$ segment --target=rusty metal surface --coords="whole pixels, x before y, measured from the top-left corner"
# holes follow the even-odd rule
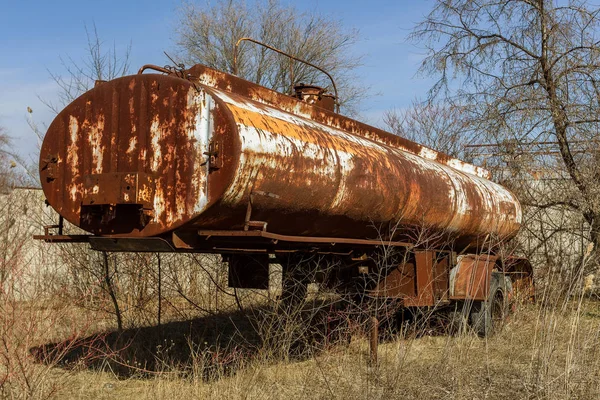
[[[458,245],[468,243],[483,235],[494,234],[502,238],[512,237],[520,227],[521,213],[519,203],[508,190],[484,178],[486,171],[374,128],[206,67],[196,66],[185,72],[188,80],[175,75],[140,74],[103,83],[76,100],[59,114],[48,130],[40,155],[40,172],[43,189],[50,204],[71,223],[99,235],[127,237],[144,237],[179,232],[218,231],[252,229],[248,221],[267,225],[269,234],[300,237],[344,238],[354,240],[377,239],[381,226],[396,225],[400,232],[418,227],[445,234]],[[393,241],[401,237],[384,233],[384,240]],[[247,215],[252,195],[251,218]]]
[[[33,238],[35,240],[40,240],[51,243],[85,243],[89,242],[90,235],[62,235],[58,234],[56,235],[49,234],[45,235],[34,235]]]
[[[399,265],[391,271],[379,282],[372,292],[371,295],[379,297],[407,299],[408,298],[416,298],[416,277],[415,264],[411,262],[406,262]]]
[[[449,292],[449,281],[450,259],[450,255],[446,253],[447,254],[443,254],[437,253],[435,263],[433,267],[433,286],[434,296],[436,301],[444,301],[448,300]]]
[[[306,103],[319,107],[332,112],[335,110],[335,97],[331,95],[326,94],[324,89],[318,86],[310,85],[300,84],[294,86],[294,92],[296,98],[301,100]]]
[[[270,230],[283,234],[347,236],[354,237],[376,237],[378,232],[367,226],[399,221],[401,226],[418,226],[438,232],[443,231],[465,241],[490,233],[503,237],[511,236],[518,230],[521,216],[519,203],[513,195],[502,187],[487,180],[423,158],[411,153],[262,104],[233,93],[216,92],[216,96],[224,102],[235,120],[242,145],[236,175],[223,195],[222,203],[234,210],[247,204],[252,189],[276,194],[278,198],[257,196],[254,200],[252,219],[268,222]]]
[[[448,303],[449,267],[449,260],[450,256],[448,252],[426,251],[414,251],[414,261],[400,263],[397,267],[391,270],[377,285],[370,295],[380,297],[402,299],[405,307],[420,307],[444,304]]]
[[[450,271],[450,299],[457,300],[469,299],[472,300],[487,300],[489,292],[489,285],[492,271],[495,265],[497,258],[496,256],[483,254],[479,255],[468,254],[459,256],[457,260],[457,265]]]
[[[363,246],[386,246],[413,247],[410,243],[405,242],[391,241],[374,240],[333,237],[319,237],[301,236],[281,235],[261,230],[249,231],[238,231],[226,230],[220,231],[202,230],[197,232],[200,236],[208,238],[217,236],[228,237],[260,237],[278,241],[282,241],[298,243],[322,243],[334,245],[337,244],[349,244]]]
[[[235,93],[249,99],[265,105],[273,106],[281,110],[355,135],[361,136],[387,145],[451,167],[456,169],[488,179],[492,176],[490,172],[485,169],[452,157],[448,155],[401,137],[344,116],[321,108],[317,108],[291,97],[257,85],[253,83],[229,74],[198,64],[186,71],[186,75],[192,80],[206,86],[215,88],[222,91]]]
[[[161,75],[135,75],[104,83],[87,92],[64,109],[51,124],[42,146],[40,160],[40,178],[48,202],[71,223],[96,234],[125,234],[135,236],[152,236],[178,227],[202,212],[207,205],[207,181],[208,167],[204,163],[214,120],[214,101],[206,91],[197,91],[189,81]],[[120,205],[129,205],[120,214]]]
[[[435,260],[435,252],[431,251],[416,251],[415,254],[416,274],[415,278],[416,284],[416,297],[407,298],[404,303],[407,306],[432,306],[435,304],[434,293],[434,273],[433,268]]]

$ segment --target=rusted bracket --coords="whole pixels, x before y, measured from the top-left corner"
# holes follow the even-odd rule
[[[42,170],[47,170],[46,180],[48,184],[49,183],[55,180],[55,178],[57,171],[58,156],[55,154],[49,154],[46,158],[41,161],[45,164],[42,166]]]
[[[208,164],[209,168],[209,172],[211,172],[220,169],[223,165],[223,161],[221,157],[219,157],[221,146],[220,141],[214,139],[209,142],[208,151],[203,153],[207,157],[206,161],[201,164],[203,166]]]
[[[451,300],[487,300],[489,293],[489,287],[492,271],[495,266],[495,263],[498,257],[490,254],[467,254],[458,256],[457,263],[450,271],[450,281],[449,283]]]
[[[52,229],[58,229],[58,235],[63,235],[64,220],[63,216],[59,216],[59,220],[58,224],[44,226],[44,232],[45,236],[49,236],[53,234],[49,231]]]
[[[35,240],[41,240],[46,242],[57,243],[85,243],[89,242],[89,238],[93,235],[58,235],[51,234],[47,235],[34,235],[33,238]]]
[[[33,238],[35,240],[42,240],[46,242],[63,243],[82,243],[89,242],[89,238],[91,235],[84,234],[84,235],[63,235],[64,222],[64,218],[61,216],[59,216],[58,224],[48,225],[44,226],[44,235],[34,235]],[[53,229],[57,229],[57,234],[52,233],[51,230],[55,230]]]
[[[249,231],[251,227],[259,228],[260,230],[265,231],[266,231],[267,226],[267,222],[261,221],[252,221],[250,220],[252,212],[252,208],[253,198],[254,192],[250,192],[249,199],[246,213],[244,227],[244,231]]]
[[[138,70],[138,74],[142,74],[144,71],[148,69],[153,70],[167,74],[171,74],[174,72],[171,70],[166,68],[151,64],[147,64],[143,66]]]
[[[150,64],[145,64],[138,70],[138,74],[143,74],[144,71],[149,69],[152,70],[164,73],[168,75],[175,75],[181,78],[186,79],[185,73],[184,72],[184,68],[183,63],[176,67],[170,66],[169,65],[162,67],[156,65]]]
[[[321,237],[298,236],[282,235],[260,230],[237,231],[225,230],[199,230],[198,235],[205,237],[261,237],[267,239],[285,242],[324,244],[333,246],[337,244],[348,244],[368,246],[396,246],[400,247],[413,248],[415,245],[405,242],[387,241],[363,239],[343,238]]]

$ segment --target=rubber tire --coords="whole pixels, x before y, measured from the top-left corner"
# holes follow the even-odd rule
[[[509,297],[512,292],[512,286],[510,278],[499,272],[492,272],[490,286],[489,296],[487,301],[473,301],[472,308],[470,314],[470,324],[474,332],[481,337],[488,337],[500,331],[510,311]]]

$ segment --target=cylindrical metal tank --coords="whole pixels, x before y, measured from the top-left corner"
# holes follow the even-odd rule
[[[95,234],[134,237],[163,235],[178,230],[218,229],[223,230],[242,230],[250,215],[253,221],[264,221],[267,231],[288,235],[357,238],[375,238],[391,226],[400,231],[422,226],[436,233],[446,233],[460,244],[488,234],[508,239],[518,231],[521,219],[520,205],[514,195],[501,186],[488,180],[483,170],[390,134],[223,73],[198,65],[179,75],[139,74],[101,83],[68,105],[49,126],[40,154],[40,178],[49,204],[68,221]]]

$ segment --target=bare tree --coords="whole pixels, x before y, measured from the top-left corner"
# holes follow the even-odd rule
[[[357,83],[352,73],[360,63],[360,57],[353,53],[351,48],[358,38],[357,31],[345,29],[338,20],[314,13],[299,12],[295,7],[282,4],[279,0],[261,0],[250,4],[242,0],[216,0],[208,3],[185,3],[180,10],[180,20],[176,39],[181,60],[190,64],[200,63],[230,73],[234,72],[234,48],[239,38],[250,37],[319,66],[329,72],[336,80],[342,103],[346,112],[353,112],[366,91]],[[278,91],[289,93],[292,81],[296,83],[314,84],[325,87],[331,85],[326,76],[314,69],[251,43],[243,43],[238,50],[238,76]],[[293,66],[293,78],[289,72]]]
[[[592,241],[597,252],[600,242],[600,164],[598,158],[600,91],[598,81],[600,77],[599,10],[584,1],[571,1],[563,5],[547,0],[508,0],[502,1],[438,0],[431,12],[413,31],[412,38],[424,44],[429,51],[420,71],[440,77],[430,92],[431,97],[443,96],[458,98],[470,104],[469,116],[483,135],[480,140],[496,143],[496,153],[502,153],[511,173],[517,168],[520,175],[536,179],[543,178],[551,187],[536,193],[526,190],[524,202],[541,209],[560,207],[580,215],[589,228],[586,238]]]
[[[431,148],[448,154],[454,157],[467,158],[464,145],[469,143],[473,138],[470,125],[462,106],[448,103],[433,103],[414,100],[410,108],[402,109],[395,109],[387,111],[383,117],[383,121],[389,131],[397,135],[419,143]]]
[[[68,55],[60,58],[64,73],[49,71],[50,76],[58,85],[60,89],[58,94],[59,104],[54,104],[44,99],[40,100],[56,113],[80,95],[93,87],[94,83],[98,80],[110,80],[129,74],[131,44],[121,54],[117,49],[116,43],[107,48],[101,39],[95,23],[90,31],[87,26],[84,26],[87,40],[86,55],[82,60],[76,60]]]

